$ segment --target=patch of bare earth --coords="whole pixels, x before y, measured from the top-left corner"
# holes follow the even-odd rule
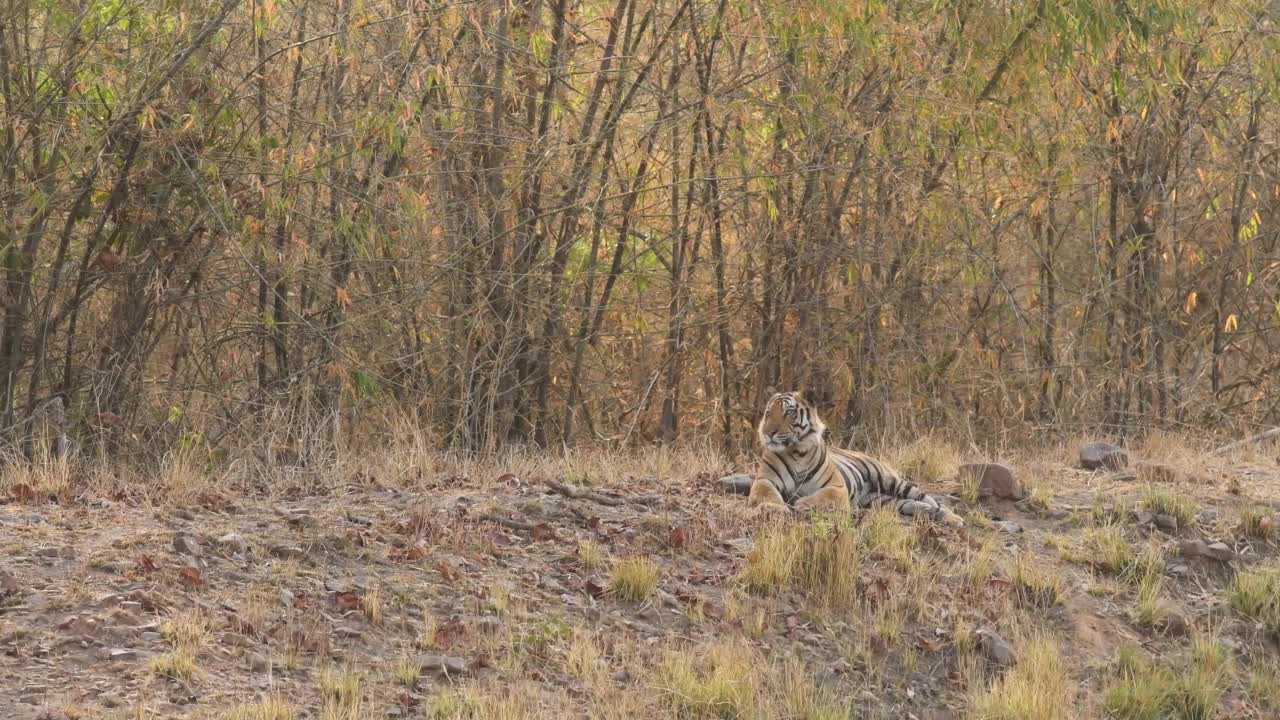
[[[1264,451],[1249,448],[1220,459],[1169,437],[1132,450],[1124,469],[1079,470],[1075,445],[1003,458],[1023,488],[1023,500],[987,496],[960,464],[978,459],[928,440],[893,455],[946,494],[967,523],[960,530],[875,510],[844,517],[768,518],[749,513],[742,497],[722,494],[717,478],[735,468],[707,453],[666,453],[632,462],[625,456],[582,454],[554,462],[526,456],[482,464],[416,456],[347,464],[342,481],[276,483],[277,493],[247,493],[170,472],[151,499],[78,487],[83,470],[52,465],[12,474],[0,488],[0,670],[6,676],[0,716],[8,718],[211,718],[245,720],[392,718],[1148,718],[1275,717],[1280,711],[1280,560],[1277,509],[1280,469]]]

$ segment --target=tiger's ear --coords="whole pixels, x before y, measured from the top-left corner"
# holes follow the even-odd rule
[[[792,392],[793,397],[800,403],[808,405],[808,402],[804,390],[796,390]]]

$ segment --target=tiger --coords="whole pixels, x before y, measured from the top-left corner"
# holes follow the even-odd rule
[[[855,502],[860,509],[892,503],[897,513],[906,516],[924,515],[956,527],[965,524],[959,516],[888,465],[863,453],[827,446],[823,436],[827,428],[816,411],[796,392],[782,392],[771,395],[757,429],[762,449],[762,476],[754,479],[749,492],[749,506],[781,510],[850,511]]]

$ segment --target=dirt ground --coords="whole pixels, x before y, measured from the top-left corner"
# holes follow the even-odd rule
[[[903,463],[948,459],[931,484],[967,520],[963,529],[866,512],[849,517],[768,521],[747,511],[745,499],[721,490],[720,476],[754,469],[710,458],[672,459],[651,472],[573,464],[496,463],[451,470],[439,465],[387,482],[358,469],[309,490],[303,482],[253,493],[211,483],[176,500],[132,495],[117,488],[77,491],[74,471],[48,493],[38,475],[8,480],[0,509],[0,673],[0,718],[287,718],[750,717],[836,718],[1065,717],[1280,717],[1275,603],[1251,606],[1241,576],[1264,585],[1276,566],[1280,475],[1273,445],[1218,459],[1169,441],[1134,456],[1122,472],[1076,468],[1075,445],[996,459],[916,448],[898,454]],[[1025,500],[982,498],[957,465],[965,460],[1003,460],[1024,487]]]

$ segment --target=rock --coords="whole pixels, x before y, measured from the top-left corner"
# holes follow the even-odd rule
[[[1188,630],[1188,623],[1185,617],[1179,613],[1172,611],[1166,611],[1157,628],[1167,636],[1179,637],[1185,635]]]
[[[269,671],[271,667],[271,663],[269,659],[261,654],[256,652],[247,652],[245,657],[251,670],[258,672],[265,672]]]
[[[996,528],[1002,532],[1009,534],[1016,534],[1022,532],[1023,528],[1017,523],[1012,521],[1002,520],[993,523]]]
[[[1154,524],[1159,528],[1166,531],[1175,532],[1178,530],[1178,523],[1176,517],[1166,514],[1156,514],[1154,517]]]
[[[160,642],[163,638],[162,633],[147,631],[149,632],[142,632],[140,636],[143,642],[152,643]]]
[[[748,495],[753,481],[752,476],[745,474],[739,473],[726,476],[719,479],[718,483],[722,491],[727,494]]]
[[[1170,574],[1177,576],[1185,575],[1191,570],[1186,564],[1175,564],[1170,566],[1168,570]]]
[[[174,516],[182,520],[191,521],[195,520],[195,515],[189,510],[185,508],[178,508],[173,511]]]
[[[201,557],[203,553],[201,545],[192,536],[185,534],[178,534],[173,541],[174,548],[178,553],[195,557]]]
[[[257,645],[257,642],[248,636],[238,633],[228,632],[223,635],[222,642],[225,644],[238,647],[252,647]]]
[[[138,651],[128,648],[111,648],[105,650],[104,655],[105,659],[112,661],[131,661],[138,659]]]
[[[1177,470],[1169,466],[1157,463],[1141,462],[1136,465],[1137,476],[1145,482],[1174,482],[1179,478],[1179,474]]]
[[[1015,477],[1012,469],[1007,465],[995,463],[963,464],[959,469],[960,475],[976,478],[978,485],[978,494],[979,498],[992,497],[1000,499],[1019,500],[1023,499],[1026,494],[1022,485]]]
[[[234,532],[230,532],[217,539],[217,544],[225,549],[229,550],[234,553],[244,553],[248,547],[247,543],[243,537],[238,533]]]
[[[272,556],[281,559],[302,559],[306,557],[306,552],[302,549],[296,546],[277,545],[273,545],[269,551]]]
[[[422,672],[447,675],[463,675],[470,669],[468,663],[462,658],[450,656],[432,655],[420,655],[416,660]]]
[[[1128,453],[1123,449],[1106,442],[1092,442],[1083,446],[1078,453],[1081,467],[1088,470],[1106,469],[1113,470],[1118,470],[1128,466]]]
[[[1122,469],[1113,472],[1107,473],[1103,479],[1113,482],[1132,482],[1138,479],[1138,474],[1134,471],[1130,469]]]
[[[1208,556],[1223,562],[1227,562],[1236,558],[1236,553],[1228,546],[1224,543],[1220,542],[1215,542],[1207,545]]]
[[[1192,558],[1206,558],[1224,562],[1235,559],[1236,553],[1228,546],[1221,542],[1206,544],[1203,540],[1195,539],[1181,542],[1179,548],[1179,552],[1183,557]]]
[[[1139,525],[1148,525],[1153,523],[1155,518],[1155,514],[1148,511],[1135,511],[1133,515],[1135,523]]]
[[[357,628],[346,626],[339,626],[334,628],[334,634],[345,639],[357,639],[361,638],[363,634],[361,630]]]
[[[1009,667],[1015,663],[1016,659],[1012,650],[1006,641],[993,630],[987,629],[981,629],[976,632],[979,640],[979,646],[990,661],[1002,667]]]
[[[287,608],[292,607],[295,600],[295,596],[293,592],[287,589],[281,589],[279,593],[279,598],[281,605]]]

